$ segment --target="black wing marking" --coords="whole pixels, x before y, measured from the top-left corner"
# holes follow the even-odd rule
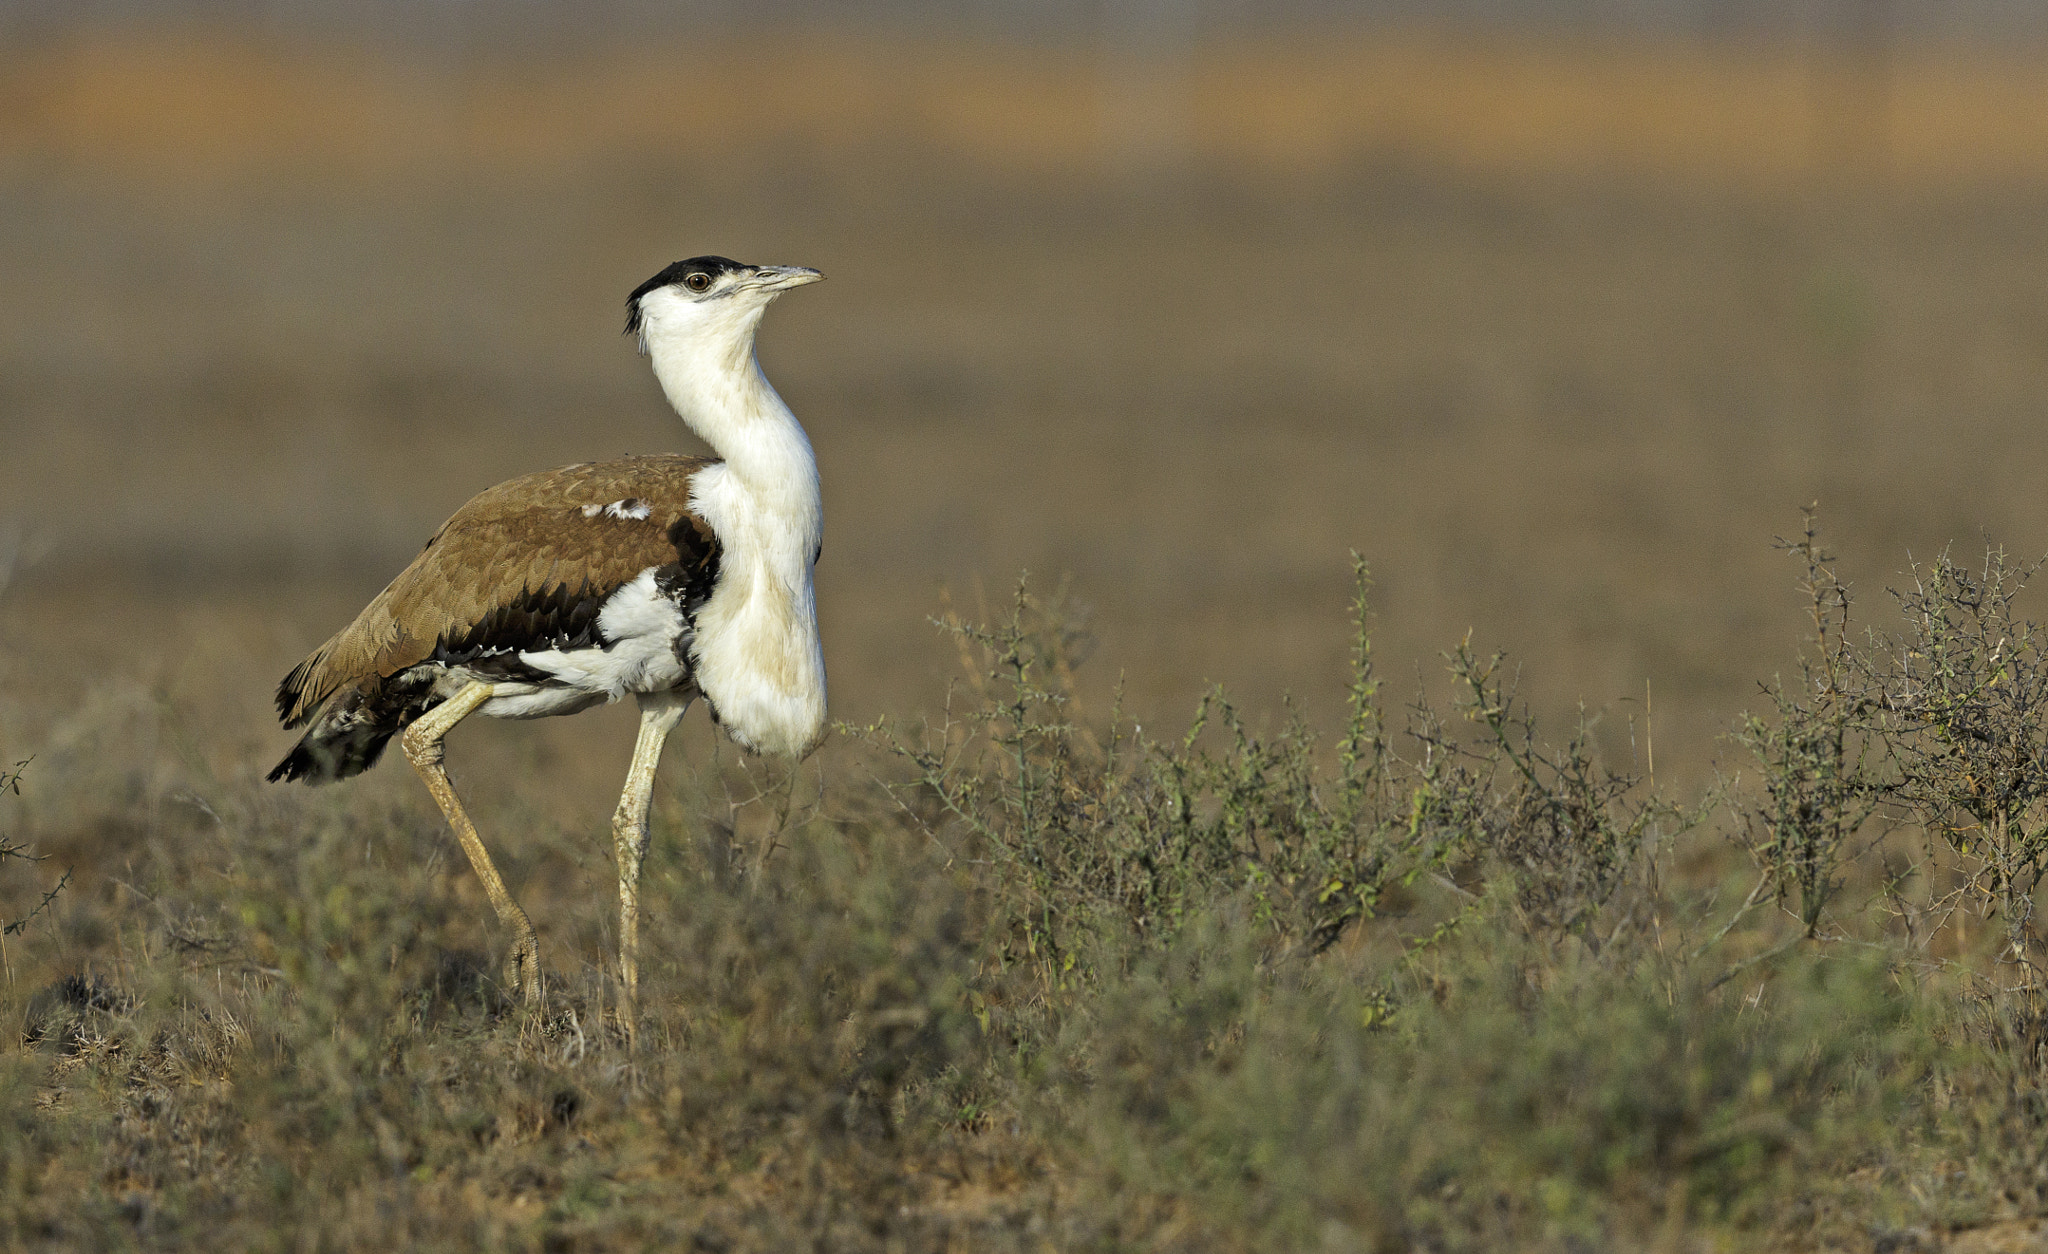
[[[655,577],[658,590],[681,608],[687,628],[675,642],[675,654],[687,671],[695,669],[692,654],[695,619],[715,587],[723,548],[709,528],[690,516],[683,516],[671,526],[668,534],[678,553],[678,562],[657,569]]]
[[[542,590],[525,590],[508,603],[495,607],[461,633],[443,636],[428,660],[446,665],[467,665],[503,659],[492,671],[505,670],[507,678],[545,678],[541,673],[515,663],[517,653],[558,649],[565,650],[606,646],[598,622],[604,603],[617,589],[596,589],[586,581],[573,590],[565,584]]]

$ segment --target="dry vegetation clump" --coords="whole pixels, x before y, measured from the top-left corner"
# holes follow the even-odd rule
[[[370,814],[341,796],[188,778],[183,835],[160,819],[125,871],[126,906],[87,901],[27,938],[52,979],[7,987],[19,1045],[0,1053],[0,1217],[9,1245],[103,1249],[192,1245],[556,1249],[1240,1249],[1937,1248],[1951,1229],[2048,1212],[2048,1004],[2029,909],[2043,841],[2038,635],[2013,609],[2026,574],[1995,551],[1973,571],[1942,557],[1903,592],[1897,632],[1851,631],[1851,598],[1812,530],[1790,544],[1812,598],[1812,634],[1800,666],[1735,733],[1754,765],[1691,808],[1602,763],[1583,728],[1556,747],[1537,734],[1503,659],[1452,649],[1448,705],[1421,694],[1390,716],[1371,650],[1361,566],[1348,717],[1328,746],[1297,711],[1263,732],[1213,692],[1185,731],[1165,736],[1078,709],[1071,675],[1087,639],[1063,601],[1019,591],[1001,622],[947,622],[968,671],[940,716],[854,730],[865,751],[798,806],[795,781],[758,789],[736,828],[703,803],[649,862],[641,1049],[627,1051],[609,976],[594,966],[556,970],[544,1014],[527,1017],[502,994],[454,896],[445,835],[425,810]],[[610,950],[595,894],[577,924],[585,953]],[[703,797],[742,779],[691,781]]]

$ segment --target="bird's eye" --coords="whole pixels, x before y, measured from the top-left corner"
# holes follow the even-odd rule
[[[711,276],[707,273],[699,271],[690,273],[684,280],[685,286],[691,291],[700,293],[708,290],[712,283]]]

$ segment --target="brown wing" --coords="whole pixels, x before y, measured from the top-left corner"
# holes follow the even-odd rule
[[[647,569],[656,568],[666,583],[702,584],[706,596],[717,565],[717,543],[708,525],[688,508],[691,480],[710,460],[680,456],[648,456],[576,465],[515,478],[477,495],[446,522],[418,555],[350,624],[290,672],[276,693],[279,716],[287,728],[303,725],[333,693],[349,686],[368,687],[429,659],[460,662],[489,653],[596,644],[596,617],[606,597]]]

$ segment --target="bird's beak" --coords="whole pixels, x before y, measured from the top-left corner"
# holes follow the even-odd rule
[[[760,266],[748,281],[747,286],[759,290],[778,292],[818,281],[824,277],[818,270],[806,267],[784,266]]]

